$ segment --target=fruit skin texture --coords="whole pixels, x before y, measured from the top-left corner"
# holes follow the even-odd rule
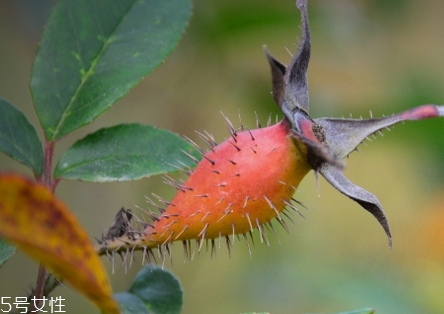
[[[127,248],[147,249],[160,248],[174,241],[214,239],[236,234],[245,234],[257,228],[261,231],[262,226],[275,218],[283,225],[281,214],[288,205],[301,180],[311,169],[304,153],[299,150],[289,132],[289,124],[286,119],[274,125],[249,131],[233,132],[232,136],[206,153],[186,182],[182,185],[177,186],[178,191],[175,197],[161,214],[137,236],[124,236],[116,240],[106,240],[99,253]]]
[[[299,183],[311,168],[288,134],[289,124],[284,120],[279,123],[269,127],[237,133],[208,152],[188,179],[178,191],[175,197],[165,211],[153,225],[147,227],[144,231],[146,235],[143,240],[148,247],[156,246],[173,241],[196,239],[212,239],[233,234],[244,234],[266,223],[280,215],[287,205],[282,201],[289,202]]]

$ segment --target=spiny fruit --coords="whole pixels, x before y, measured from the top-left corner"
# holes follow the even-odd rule
[[[165,246],[174,241],[197,240],[199,249],[205,239],[211,239],[214,248],[214,239],[224,238],[229,242],[228,235],[247,234],[257,228],[260,232],[261,240],[268,243],[264,226],[272,228],[271,221],[275,218],[287,230],[287,226],[281,215],[288,215],[283,211],[288,208],[298,211],[291,201],[296,202],[292,197],[299,183],[311,168],[304,155],[297,147],[290,134],[289,123],[284,119],[278,124],[253,130],[244,130],[237,132],[230,124],[231,138],[218,145],[209,137],[204,138],[211,148],[209,152],[203,154],[203,158],[183,185],[170,179],[169,183],[177,188],[177,194],[171,202],[162,201],[167,205],[166,209],[161,209],[161,214],[157,216],[146,212],[154,221],[141,232],[136,232],[138,236],[127,234],[127,238],[111,237],[107,235],[104,240],[107,250],[119,249],[123,246],[129,247],[134,246],[150,249]],[[125,225],[122,219],[128,216],[128,211],[124,216],[121,209],[112,228],[121,231],[117,224]],[[155,202],[149,201],[155,206]]]
[[[309,115],[307,72],[310,55],[310,36],[307,9],[307,0],[297,0],[296,4],[302,15],[302,35],[298,50],[288,67],[277,61],[267,51],[267,57],[271,68],[274,99],[284,115],[283,120],[275,125],[249,131],[242,128],[238,133],[227,119],[231,134],[230,138],[218,145],[210,135],[201,135],[210,147],[210,152],[202,153],[203,159],[198,164],[195,170],[183,185],[167,177],[166,182],[178,189],[176,197],[170,202],[157,197],[160,202],[166,204],[166,209],[159,207],[161,215],[145,212],[152,222],[148,223],[136,218],[142,227],[138,229],[129,223],[133,215],[126,210],[120,211],[110,231],[99,242],[97,251],[101,254],[129,253],[135,250],[144,250],[144,258],[155,257],[151,249],[157,249],[162,260],[170,251],[169,244],[175,241],[182,241],[187,255],[191,252],[190,240],[196,240],[195,249],[200,250],[204,240],[210,240],[214,250],[216,240],[224,237],[229,249],[231,244],[229,236],[242,234],[248,243],[247,236],[254,229],[258,229],[263,242],[268,242],[264,228],[274,230],[270,222],[275,219],[286,229],[283,217],[287,208],[298,210],[292,203],[292,196],[300,181],[311,169],[320,174],[339,191],[354,200],[375,217],[384,229],[391,245],[391,234],[387,218],[379,201],[374,195],[350,182],[342,173],[343,166],[342,159],[349,155],[367,137],[398,122],[444,116],[444,106],[424,105],[389,117],[364,119],[344,119],[326,118],[312,119]],[[158,207],[155,202],[148,200],[153,205]]]
[[[197,239],[213,239],[227,236],[231,234],[244,234],[256,228],[262,229],[262,225],[270,222],[273,218],[277,217],[279,222],[284,223],[280,215],[289,204],[297,186],[310,168],[304,157],[294,144],[293,140],[289,135],[289,125],[285,120],[280,123],[266,128],[240,132],[233,132],[233,136],[203,155],[204,159],[198,165],[185,184],[179,185],[177,195],[153,225],[146,228],[144,242],[165,243],[178,240]]]

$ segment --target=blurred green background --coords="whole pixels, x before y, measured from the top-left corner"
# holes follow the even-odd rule
[[[299,313],[329,313],[373,306],[381,314],[421,314],[444,313],[444,118],[400,125],[367,146],[363,145],[347,161],[346,175],[350,180],[375,194],[384,206],[390,221],[393,235],[393,249],[389,249],[383,230],[371,215],[320,179],[320,198],[312,172],[305,178],[295,196],[309,208],[302,210],[307,220],[295,216],[296,225],[290,227],[291,234],[278,230],[279,239],[270,235],[271,247],[261,244],[256,234],[256,245],[251,261],[245,243],[236,241],[230,259],[225,246],[212,259],[209,252],[203,252],[191,262],[184,262],[181,245],[174,246],[172,263],[165,264],[180,279],[185,291],[184,314],[223,314],[265,310],[274,314]],[[299,14],[292,0],[197,0],[190,25],[178,48],[165,63],[143,81],[125,98],[90,125],[67,136],[56,145],[56,159],[78,139],[99,128],[125,122],[136,122],[155,125],[198,140],[194,130],[212,132],[219,142],[228,136],[220,110],[237,125],[239,109],[244,123],[249,129],[255,126],[255,110],[264,123],[270,113],[279,114],[270,94],[271,84],[269,69],[262,48],[265,43],[278,60],[288,64],[291,58],[286,48],[293,52],[299,35]],[[440,0],[310,0],[309,11],[312,34],[312,56],[309,73],[311,117],[332,116],[369,117],[369,109],[376,116],[393,113],[426,103],[444,104],[444,2]],[[20,108],[34,125],[39,126],[28,87],[31,66],[41,33],[55,1],[33,0],[1,0],[0,5],[0,95]],[[164,185],[160,176],[134,182],[99,184],[61,181],[56,194],[67,203],[91,236],[100,236],[121,206],[135,209],[135,205],[146,207],[144,196],[153,192],[169,200],[174,196],[173,189]],[[36,280],[37,264],[19,252],[0,269],[0,296],[22,296]],[[78,294],[65,286],[54,293],[64,297],[67,313],[98,313],[96,309]],[[112,276],[110,262],[104,259],[115,292],[125,290],[140,268],[141,256],[136,254],[136,263],[126,275],[121,265]],[[0,154],[0,170],[31,174],[28,169]]]

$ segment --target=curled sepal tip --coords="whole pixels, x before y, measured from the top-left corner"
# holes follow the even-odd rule
[[[385,213],[378,199],[372,194],[349,181],[337,168],[333,167],[327,163],[324,163],[319,169],[319,171],[324,178],[335,188],[342,193],[358,203],[376,218],[383,228],[388,238],[390,249],[392,246],[392,239],[389,224]]]
[[[285,79],[287,89],[286,91],[286,95],[288,110],[294,112],[300,109],[308,113],[309,111],[309,98],[308,91],[307,72],[311,51],[310,34],[307,7],[307,1],[298,0],[296,4],[301,13],[302,24],[301,27],[302,33],[297,53],[294,56],[288,68]]]
[[[284,78],[286,71],[286,66],[274,58],[271,54],[265,45],[263,48],[266,54],[271,69],[272,79],[273,97],[276,103],[283,111],[286,109],[284,105],[285,89],[285,82]]]
[[[264,49],[271,68],[273,88],[273,96],[275,101],[282,111],[287,119],[294,127],[295,121],[294,113],[302,111],[308,114],[309,108],[309,99],[307,75],[308,65],[310,58],[311,51],[310,36],[307,8],[307,0],[297,0],[296,5],[301,13],[302,24],[301,27],[302,33],[297,52],[293,57],[291,62],[288,67],[276,60],[264,46]]]

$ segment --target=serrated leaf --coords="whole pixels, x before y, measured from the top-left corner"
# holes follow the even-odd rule
[[[118,293],[113,295],[115,300],[119,303],[121,311],[125,314],[150,314],[146,306],[141,299],[134,295],[135,294],[125,293]]]
[[[0,238],[0,267],[13,255],[15,254],[16,250],[16,248]]]
[[[60,0],[54,10],[43,35],[32,70],[31,88],[36,110],[48,140],[55,140],[90,122],[120,99],[146,75],[153,71],[169,54],[176,46],[183,33],[191,14],[191,0],[75,0]]]
[[[151,313],[156,314],[176,314],[180,313],[183,303],[183,292],[179,282],[170,272],[157,267],[147,265],[138,274],[128,292],[135,295],[143,301]]]
[[[134,180],[144,177],[177,170],[171,164],[181,167],[181,163],[191,166],[195,164],[182,150],[198,158],[199,154],[192,145],[171,132],[153,127],[137,124],[123,124],[102,129],[85,137],[77,142],[67,150],[60,160],[55,170],[55,177],[60,178],[99,182]]]
[[[42,145],[38,137],[35,129],[29,122],[23,113],[14,106],[4,99],[0,97],[0,150],[12,158],[29,167],[38,175],[42,174],[43,164],[43,154]]]
[[[76,219],[69,211],[63,203],[56,199],[52,193],[42,185],[32,182],[26,178],[15,175],[0,175],[0,236],[15,245],[33,258],[37,260],[55,275],[85,295],[105,313],[119,313],[118,306],[111,296],[111,290],[102,264],[99,258],[95,253],[86,233],[80,226]]]

